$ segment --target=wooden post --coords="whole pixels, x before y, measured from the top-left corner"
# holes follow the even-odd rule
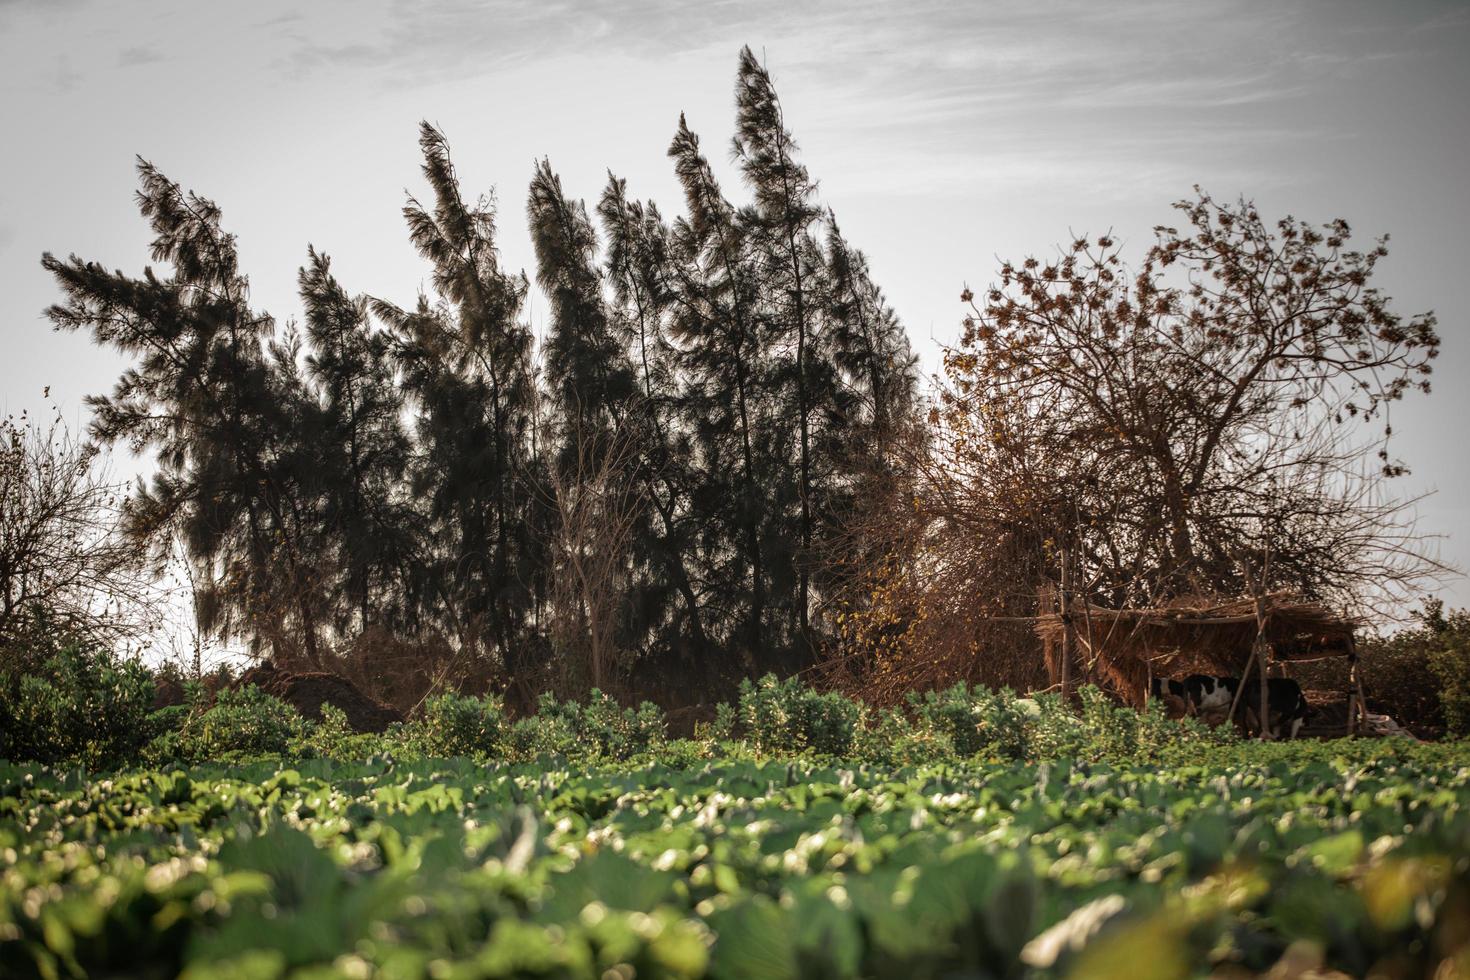
[[[1258,595],[1255,602],[1258,631],[1254,646],[1254,652],[1258,661],[1260,727],[1259,737],[1262,741],[1275,737],[1270,725],[1268,696],[1269,682],[1267,671],[1266,652],[1267,643],[1265,637],[1266,619],[1265,598]]]
[[[1349,693],[1350,699],[1349,703],[1352,710],[1350,717],[1354,722],[1350,727],[1350,733],[1355,733],[1361,724],[1363,731],[1367,731],[1368,717],[1366,701],[1358,660],[1355,651],[1352,656],[1352,664],[1350,672],[1351,683],[1353,688]]]
[[[1356,735],[1359,709],[1356,690],[1357,682],[1357,655],[1353,653],[1349,655],[1350,664],[1346,705],[1347,710],[1346,717],[1345,735],[1350,737]]]
[[[1061,656],[1061,690],[1064,701],[1071,701],[1072,665],[1075,648],[1071,618],[1070,585],[1071,587],[1069,552],[1065,548],[1061,552],[1060,602],[1063,630]]]
[[[1252,671],[1256,665],[1256,659],[1253,654],[1248,660],[1230,707],[1226,722],[1233,724],[1237,708],[1243,696]]]

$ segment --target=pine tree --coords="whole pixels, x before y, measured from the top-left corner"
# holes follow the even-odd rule
[[[322,517],[335,563],[331,593],[337,596],[336,626],[344,632],[354,613],[361,632],[378,623],[399,627],[405,624],[405,574],[417,557],[417,515],[406,503],[402,476],[408,471],[412,449],[402,423],[404,404],[393,367],[388,334],[371,330],[366,300],[350,296],[331,273],[329,257],[311,248],[307,265],[299,270],[298,280],[311,352],[305,361],[318,403],[319,429],[312,440],[322,501]]]
[[[820,274],[820,255],[809,233],[820,213],[814,202],[816,188],[805,167],[795,159],[796,146],[785,124],[781,104],[768,73],[747,46],[741,50],[737,86],[737,133],[733,142],[734,154],[755,197],[753,229],[762,260],[762,300],[770,306],[776,347],[794,346],[795,423],[798,434],[798,481],[800,554],[796,556],[798,582],[797,611],[800,634],[808,642],[810,598],[808,568],[813,534],[811,418],[814,374],[810,337],[813,327],[813,286]]]
[[[432,208],[411,196],[403,209],[413,243],[432,266],[437,303],[423,296],[414,312],[378,300],[372,307],[398,334],[395,354],[417,409],[418,454],[413,492],[426,500],[438,549],[436,569],[422,593],[444,612],[462,644],[487,639],[508,662],[534,608],[538,585],[544,574],[544,515],[539,515],[534,434],[537,393],[530,330],[517,320],[528,286],[524,275],[512,276],[500,270],[492,202],[484,197],[469,205],[463,198],[445,138],[427,122],[421,126],[422,171],[434,195]]]
[[[673,238],[677,260],[679,305],[673,327],[683,347],[683,367],[687,373],[686,408],[690,411],[703,467],[703,483],[696,499],[710,536],[725,528],[732,532],[733,557],[726,568],[710,570],[723,594],[724,615],[739,620],[733,640],[749,660],[766,652],[766,579],[762,479],[765,474],[758,458],[764,433],[757,433],[759,388],[763,382],[757,314],[759,283],[751,264],[751,243],[746,225],[726,198],[683,115],[669,151],[685,194],[688,218],[676,223]],[[750,583],[741,596],[737,584],[743,577]]]

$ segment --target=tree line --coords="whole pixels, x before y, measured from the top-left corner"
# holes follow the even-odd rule
[[[94,441],[153,453],[158,469],[126,502],[125,537],[161,562],[176,535],[199,573],[201,617],[209,628],[248,640],[256,652],[322,666],[332,650],[366,636],[438,637],[461,657],[493,663],[510,678],[541,677],[547,670],[607,688],[628,664],[679,665],[711,677],[805,665],[814,651],[831,577],[820,556],[867,486],[884,478],[892,435],[916,407],[916,364],[899,321],[831,213],[820,205],[767,70],[746,48],[740,55],[732,152],[750,199],[732,202],[683,117],[667,151],[684,192],[684,213],[669,219],[613,175],[592,207],[568,194],[548,160],[537,164],[525,203],[541,288],[551,303],[547,334],[539,345],[523,315],[530,280],[500,263],[494,202],[465,192],[443,133],[425,122],[419,134],[427,196],[410,196],[402,210],[412,242],[431,269],[431,288],[408,304],[355,292],[340,281],[327,254],[310,247],[298,278],[302,318],[282,324],[255,305],[220,208],[140,159],[138,205],[153,231],[152,266],[133,276],[78,258],[43,257],[66,298],[48,311],[54,325],[117,348],[133,360],[109,395],[92,398]]]
[[[544,338],[525,322],[531,279],[502,265],[494,200],[465,192],[442,131],[421,126],[423,193],[402,207],[411,241],[430,269],[429,288],[409,303],[348,289],[325,253],[310,246],[298,277],[301,319],[280,323],[255,305],[219,208],[140,160],[138,203],[153,232],[152,267],[132,276],[77,258],[43,257],[64,295],[49,318],[132,359],[110,395],[93,398],[92,441],[152,453],[158,469],[122,506],[125,546],[162,567],[183,543],[201,626],[284,662],[333,667],[376,657],[382,685],[406,670],[424,675],[419,691],[472,676],[508,687],[527,706],[539,691],[634,690],[670,702],[702,699],[743,677],[817,666],[825,682],[874,696],[965,680],[1027,688],[1041,680],[1032,616],[1051,609],[1062,581],[1074,598],[1117,609],[1284,590],[1349,611],[1396,603],[1439,568],[1389,481],[1407,468],[1390,450],[1389,408],[1409,392],[1425,391],[1440,342],[1433,313],[1402,316],[1373,282],[1387,238],[1356,248],[1348,224],[1265,219],[1250,201],[1219,202],[1199,189],[1132,266],[1114,235],[1082,236],[1046,256],[1004,261],[989,288],[962,292],[963,327],[934,389],[922,391],[905,331],[803,165],[768,71],[746,48],[739,57],[731,154],[747,196],[732,200],[682,116],[667,152],[685,197],[672,218],[613,175],[591,205],[567,193],[548,159],[536,164],[525,199],[538,285],[550,304]],[[0,594],[15,608],[8,569],[48,564],[12,562],[0,538]]]

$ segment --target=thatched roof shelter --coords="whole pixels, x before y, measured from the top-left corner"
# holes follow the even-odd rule
[[[1078,661],[1091,673],[1095,671],[1128,701],[1142,705],[1150,677],[1169,676],[1191,670],[1203,670],[1225,675],[1242,676],[1251,657],[1258,633],[1257,600],[1247,598],[1225,602],[1198,598],[1177,601],[1160,608],[1114,610],[1076,601],[1069,612]],[[1265,616],[1264,638],[1275,661],[1304,661],[1354,655],[1357,623],[1320,605],[1278,592],[1262,599]],[[1035,628],[1043,643],[1048,665],[1056,664],[1067,622],[1059,612],[1038,616]]]

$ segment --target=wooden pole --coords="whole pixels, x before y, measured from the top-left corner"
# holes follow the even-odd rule
[[[1073,627],[1071,622],[1070,579],[1070,569],[1069,552],[1065,548],[1060,552],[1061,564],[1060,593],[1061,616],[1063,627],[1061,658],[1061,684],[1062,696],[1065,701],[1070,701],[1072,680],[1072,663],[1074,655]]]
[[[1227,722],[1233,724],[1237,708],[1242,698],[1252,671],[1256,664],[1256,658],[1253,656],[1248,659],[1227,716]]]
[[[1259,683],[1260,739],[1265,740],[1275,737],[1270,725],[1269,708],[1269,681],[1267,672],[1265,631],[1267,616],[1264,597],[1258,595],[1255,602],[1258,631],[1254,646],[1254,653],[1259,662],[1258,679]]]
[[[1366,704],[1366,697],[1364,691],[1361,674],[1356,656],[1354,654],[1352,674],[1355,691],[1355,704],[1359,719],[1364,730],[1367,730],[1368,716]]]
[[[1355,735],[1357,730],[1359,706],[1356,692],[1357,680],[1357,658],[1355,653],[1350,655],[1350,666],[1346,704],[1347,710],[1345,734],[1350,737]]]

